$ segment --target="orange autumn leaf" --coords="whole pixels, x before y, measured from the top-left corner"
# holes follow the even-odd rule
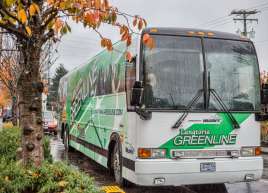
[[[132,41],[132,37],[129,35],[127,39],[127,47],[129,47],[131,45]]]
[[[0,107],[3,107],[9,105],[11,101],[11,99],[8,91],[7,88],[2,85],[0,85],[0,91],[1,89],[0,96]]]
[[[121,35],[127,32],[128,31],[128,27],[127,27],[124,25],[120,27],[120,35]]]
[[[86,13],[85,17],[84,15],[84,19],[87,23],[91,24],[96,22],[95,21],[93,14],[88,12],[89,13]]]
[[[95,0],[95,7],[96,9],[100,9],[101,7],[101,1],[99,0]]]
[[[143,35],[143,42],[145,45],[148,41],[150,37],[151,36],[147,33]]]
[[[32,34],[32,32],[29,26],[26,26],[25,28],[28,35],[31,36]]]
[[[23,22],[23,24],[26,23],[27,19],[27,17],[26,13],[24,9],[20,9],[18,12],[18,17],[22,24]]]
[[[151,36],[148,40],[148,43],[147,41],[146,46],[150,49],[151,49],[155,48],[155,42],[153,38]]]
[[[153,49],[155,46],[155,42],[153,38],[147,33],[145,34],[144,34],[142,39],[144,44],[150,49]]]
[[[54,0],[47,0],[47,3],[50,5],[54,4]]]
[[[37,4],[33,3],[32,3],[29,8],[29,12],[30,16],[36,15],[35,14],[40,12],[39,6]]]
[[[104,0],[104,4],[106,9],[109,9],[109,4],[108,0]]]
[[[113,48],[111,40],[107,39],[107,45],[106,46],[108,51],[112,51],[113,49]]]
[[[121,41],[126,41],[128,38],[129,34],[128,33],[124,33],[121,38]]]
[[[106,42],[105,38],[102,38],[101,41],[101,47],[105,47],[106,46]]]
[[[125,57],[128,62],[131,62],[132,58],[132,54],[128,51],[125,53]]]

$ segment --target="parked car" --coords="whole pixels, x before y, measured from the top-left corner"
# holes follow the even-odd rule
[[[57,120],[54,115],[54,112],[52,111],[44,111],[43,114],[43,129],[45,133],[47,133],[57,135]]]
[[[9,109],[8,109],[4,111],[3,114],[3,122],[13,121],[12,120],[12,111]]]

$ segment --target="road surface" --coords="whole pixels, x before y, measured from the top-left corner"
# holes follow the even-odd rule
[[[78,152],[73,152],[66,154],[64,150],[64,146],[61,141],[58,137],[52,137],[51,142],[51,152],[54,160],[62,160],[67,159],[69,162],[71,164],[78,169],[82,170],[91,176],[95,178],[96,185],[100,187],[110,185],[115,185],[112,177],[108,175],[108,171],[104,167],[100,166],[82,154]],[[244,183],[226,184],[226,186],[228,193],[268,193],[268,154],[264,155],[265,163],[265,171],[263,177],[263,179],[257,182],[251,182],[250,184]],[[145,188],[133,185],[129,188],[124,189],[125,193],[205,193],[203,192],[196,192],[186,187],[147,187]]]

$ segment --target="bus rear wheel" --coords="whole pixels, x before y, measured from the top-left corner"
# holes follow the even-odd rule
[[[68,128],[65,128],[64,131],[64,136],[63,141],[66,153],[67,152],[73,152],[74,150],[74,148],[69,145],[69,139]]]
[[[128,187],[130,184],[127,180],[122,177],[122,159],[123,161],[122,156],[121,146],[120,142],[117,142],[114,147],[113,150],[111,160],[112,158],[111,167],[114,175],[115,181],[116,183],[123,187]]]

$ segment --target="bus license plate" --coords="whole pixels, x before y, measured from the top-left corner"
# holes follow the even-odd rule
[[[214,162],[209,162],[207,163],[200,163],[200,172],[215,172],[216,170],[216,163]]]

